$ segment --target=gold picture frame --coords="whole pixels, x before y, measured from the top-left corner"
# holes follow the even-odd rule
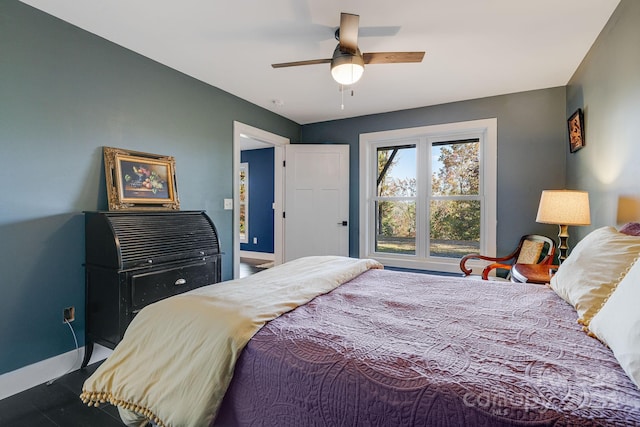
[[[110,147],[103,147],[108,203],[109,210],[114,211],[130,209],[141,210],[179,210],[179,203],[175,173],[175,161],[174,157],[127,150]]]

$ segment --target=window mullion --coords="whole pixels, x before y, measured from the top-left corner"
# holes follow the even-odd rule
[[[368,161],[369,166],[368,170],[369,172],[367,179],[367,186],[369,190],[369,196],[370,204],[367,208],[368,222],[367,220],[368,228],[368,244],[367,250],[368,252],[368,257],[375,253],[376,237],[376,222],[375,207],[378,202],[377,187],[376,183],[378,174],[377,167],[377,153],[374,145],[369,152],[370,155]]]
[[[416,213],[416,255],[421,259],[426,259],[428,251],[428,236],[429,232],[428,223],[428,199],[430,191],[430,150],[427,138],[424,136],[419,139],[417,146],[417,180],[418,184],[417,188]]]

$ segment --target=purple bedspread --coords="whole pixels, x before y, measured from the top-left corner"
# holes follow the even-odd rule
[[[233,426],[535,426],[543,425],[566,426],[640,425],[640,391],[627,377],[608,348],[582,332],[575,311],[549,288],[539,285],[503,283],[379,270],[371,270],[331,292],[270,322],[253,337],[237,362],[234,378],[223,403],[216,425]]]

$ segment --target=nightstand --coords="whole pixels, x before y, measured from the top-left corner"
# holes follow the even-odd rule
[[[551,269],[557,269],[558,265],[540,264],[515,264],[512,268],[511,272],[512,276],[512,281],[523,283],[531,283],[542,284],[549,283],[552,276],[550,272]]]

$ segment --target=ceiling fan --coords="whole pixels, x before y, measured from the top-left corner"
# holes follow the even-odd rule
[[[342,85],[350,85],[358,81],[362,76],[365,64],[410,63],[422,62],[425,52],[376,52],[362,53],[358,47],[359,15],[341,12],[340,25],[334,35],[339,42],[334,51],[332,58],[271,64],[273,68],[278,68],[327,63],[331,63],[331,73],[335,81]]]

